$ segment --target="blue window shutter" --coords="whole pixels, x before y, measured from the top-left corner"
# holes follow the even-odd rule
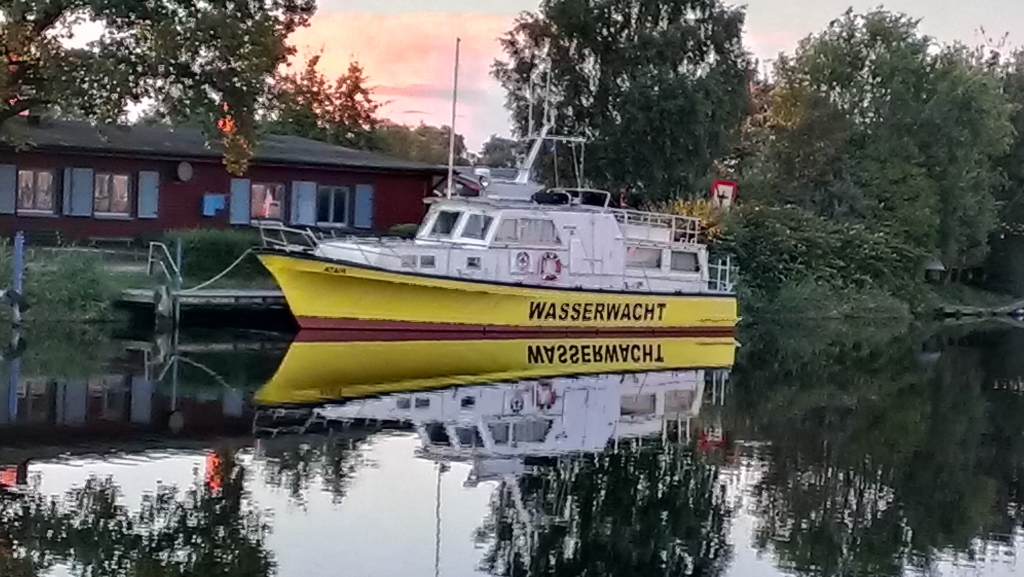
[[[357,185],[355,193],[354,228],[363,229],[373,229],[374,194],[374,188],[370,185]]]
[[[70,207],[70,214],[74,216],[92,216],[93,212],[94,196],[94,170],[85,168],[73,168],[71,172]]]
[[[316,192],[317,184],[313,182],[296,181],[292,183],[292,190],[290,212],[290,220],[291,224],[311,226],[315,226],[316,210]]]
[[[159,188],[160,176],[158,172],[146,171],[140,171],[138,178],[138,218],[143,219],[154,219],[158,217],[159,199]]]
[[[16,208],[17,186],[17,167],[14,165],[0,165],[0,214],[14,214]]]
[[[232,179],[230,191],[230,224],[250,224],[251,220],[250,202],[251,190],[250,180],[246,179]]]

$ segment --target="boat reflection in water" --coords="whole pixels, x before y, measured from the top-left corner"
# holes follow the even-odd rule
[[[277,434],[284,432],[305,433],[328,427],[375,424],[386,428],[415,428],[423,444],[419,456],[441,462],[472,462],[471,482],[522,473],[525,459],[602,451],[624,439],[690,440],[690,421],[698,415],[709,386],[712,398],[721,398],[737,345],[733,338],[611,338],[560,340],[551,338],[465,341],[316,342],[300,337],[292,345],[274,377],[256,395],[258,432]]]

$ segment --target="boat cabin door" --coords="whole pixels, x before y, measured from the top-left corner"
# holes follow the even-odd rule
[[[575,227],[565,227],[569,233],[569,267],[571,275],[590,275],[594,274],[593,265],[593,261],[591,256],[577,234]]]

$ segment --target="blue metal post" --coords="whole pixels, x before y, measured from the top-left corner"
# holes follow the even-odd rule
[[[15,233],[14,240],[12,265],[13,273],[13,280],[12,289],[19,295],[24,296],[23,285],[25,262],[24,254],[25,248],[25,243],[24,234],[21,230]],[[15,325],[21,324],[21,312],[19,304],[14,304],[12,308],[12,320]]]

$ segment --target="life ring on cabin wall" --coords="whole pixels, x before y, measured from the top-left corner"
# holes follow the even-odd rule
[[[530,257],[528,253],[524,252],[519,252],[516,257],[516,264],[520,272],[528,270],[530,263]]]
[[[557,254],[553,252],[547,252],[542,257],[540,265],[540,270],[543,280],[552,281],[558,279],[562,271],[562,264]]]

